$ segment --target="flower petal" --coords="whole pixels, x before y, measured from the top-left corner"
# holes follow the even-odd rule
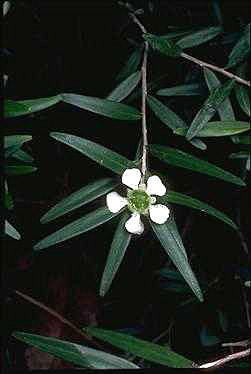
[[[133,189],[137,189],[141,178],[141,174],[140,170],[136,168],[131,168],[133,169],[126,169],[122,176],[122,183],[127,186]]]
[[[133,213],[130,218],[129,218],[125,224],[126,230],[129,232],[133,234],[138,234],[140,235],[144,230],[144,226],[140,218],[140,214],[138,213]]]
[[[127,205],[127,199],[121,196],[116,192],[111,192],[107,194],[106,199],[107,206],[109,210],[113,213],[116,213],[125,206]]]
[[[170,214],[170,209],[164,205],[160,204],[155,204],[157,205],[151,205],[149,208],[149,212],[151,220],[156,223],[161,224],[165,223],[168,218]]]
[[[161,179],[157,176],[154,175],[154,176],[149,177],[147,181],[147,187],[146,192],[150,195],[156,195],[161,196],[165,195],[166,191],[166,188],[161,181]]]

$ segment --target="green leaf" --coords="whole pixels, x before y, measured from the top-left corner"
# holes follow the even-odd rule
[[[119,103],[109,100],[86,96],[74,94],[68,94],[66,93],[61,95],[64,102],[68,103],[81,108],[104,116],[121,120],[137,120],[141,118],[141,114],[136,108],[129,106],[125,104]]]
[[[202,94],[204,90],[202,84],[196,83],[191,83],[189,84],[179,85],[177,86],[161,89],[157,91],[157,95],[164,96],[189,96],[200,95]]]
[[[172,129],[174,133],[180,135],[184,135],[187,133],[188,127],[184,121],[174,112],[156,98],[150,95],[147,96],[147,101],[150,107],[158,118],[165,124],[170,128]],[[199,139],[193,139],[189,142],[196,147],[203,150],[207,148],[206,144],[204,143]]]
[[[32,166],[22,165],[5,165],[5,173],[9,175],[19,175],[28,174],[33,172],[37,170],[37,168]]]
[[[194,138],[189,141],[189,142],[196,147],[202,150],[206,150],[207,149],[207,145],[201,140],[197,138]],[[176,133],[178,134],[177,130]]]
[[[106,100],[110,100],[118,102],[122,101],[125,98],[131,93],[138,84],[141,79],[141,71],[136,71],[136,72],[132,74],[118,85],[109,95]]]
[[[150,151],[153,155],[161,160],[170,164],[206,174],[241,186],[246,186],[245,182],[240,178],[227,171],[224,170],[206,161],[200,159],[196,157],[184,152],[174,148],[158,145],[150,145],[149,147]]]
[[[15,332],[11,335],[19,340],[35,347],[42,351],[52,354],[54,356],[73,363],[77,365],[85,368],[96,369],[134,369],[138,368],[138,366],[124,359],[117,356],[106,353],[102,351],[97,350],[73,343],[66,341],[48,337],[20,332]]]
[[[167,226],[173,238],[176,242],[184,256],[187,260],[187,254],[183,244],[182,240],[178,231],[178,229],[175,221],[172,215],[171,215],[166,223]]]
[[[56,104],[61,101],[61,96],[59,95],[58,95],[50,97],[29,100],[15,101],[9,100],[5,100],[5,105],[4,109],[5,115],[6,118],[11,117],[15,117],[30,114],[50,107]]]
[[[4,100],[4,117],[7,118],[20,116],[25,114],[28,113],[28,107],[23,104],[18,103],[17,101],[9,100]]]
[[[11,5],[10,1],[4,1],[3,4],[3,16],[5,16],[8,12],[11,6]]]
[[[129,217],[129,214],[126,212],[121,219],[116,229],[113,239],[104,270],[101,281],[100,290],[99,292],[101,296],[104,296],[109,289],[114,278],[122,261],[132,236],[125,228],[125,224]]]
[[[222,121],[234,121],[235,117],[233,109],[229,98],[227,97],[219,106],[217,110]],[[212,92],[213,94],[214,89],[221,86],[221,82],[220,81],[214,73],[210,69],[204,68],[203,67],[204,72],[204,76],[208,87],[211,94]]]
[[[13,199],[8,189],[7,179],[6,181],[5,179],[5,184],[4,188],[5,186],[4,195],[4,205],[8,210],[13,209],[14,205]]]
[[[249,93],[248,89],[241,84],[237,84],[235,87],[235,92],[237,100],[242,110],[249,116],[250,116],[250,102]],[[245,78],[245,73],[247,64],[245,63],[239,67],[236,73],[236,74],[242,78]]]
[[[20,149],[20,145],[14,145],[12,146],[11,146],[5,149],[4,156],[6,159],[12,157],[12,155]]]
[[[197,136],[200,137],[212,137],[227,136],[237,134],[246,131],[250,130],[250,124],[249,122],[239,121],[216,121],[212,122],[208,122],[202,129],[197,132]],[[175,133],[179,135],[186,135],[186,129],[182,128],[177,128],[179,129],[176,129]]]
[[[170,128],[175,132],[176,129],[181,128],[187,129],[188,128],[185,122],[175,113],[171,110],[165,105],[156,98],[150,95],[147,96],[147,101],[150,107],[158,118],[166,125]]]
[[[236,224],[222,212],[203,202],[199,200],[178,192],[172,191],[168,191],[167,195],[159,198],[159,201],[164,204],[169,203],[173,203],[189,207],[195,209],[196,209],[202,212],[213,216],[226,223],[235,229],[238,230],[238,228]]]
[[[250,156],[250,152],[248,151],[239,151],[241,152],[231,153],[229,156],[230,159],[244,159],[249,157]]]
[[[229,56],[228,61],[226,68],[230,68],[243,61],[245,57],[249,54],[250,50],[250,24],[248,24],[245,28],[245,29],[241,37],[237,42],[233,48]]]
[[[22,145],[24,143],[31,140],[32,138],[32,136],[26,135],[15,135],[11,136],[4,136],[4,140],[5,158],[11,157],[10,156],[17,152]]]
[[[152,80],[147,83],[147,88],[148,94],[153,91],[161,87],[163,80],[167,78],[168,76],[168,74],[164,74],[162,75],[156,79]],[[139,98],[142,96],[142,86],[140,85],[126,100],[127,103],[130,103]]]
[[[11,156],[14,158],[24,162],[32,162],[34,161],[33,157],[29,155],[29,154],[22,150],[23,149],[18,148],[17,150],[13,152]]]
[[[185,257],[183,252],[180,247],[177,243],[177,241],[169,227],[168,221],[164,224],[157,224],[151,221],[150,222],[152,227],[156,235],[163,247],[166,252],[183,277],[194,293],[201,302],[203,301],[203,296],[200,287],[196,278],[192,270],[188,261],[187,257]]]
[[[115,214],[110,212],[107,207],[102,207],[78,219],[67,225],[38,242],[34,247],[34,250],[40,250],[49,247],[58,243],[62,242],[86,232],[108,221],[121,212]]]
[[[222,27],[218,26],[213,26],[197,31],[196,31],[191,34],[184,37],[177,42],[177,45],[182,49],[191,48],[198,45],[202,44],[214,38],[222,32]]]
[[[142,340],[129,335],[105,329],[90,327],[83,329],[89,334],[96,337],[103,341],[107,342],[123,350],[131,353],[146,360],[170,367],[179,368],[190,368],[194,366],[193,362],[186,358],[178,354],[163,346]]]
[[[182,49],[176,44],[171,40],[168,40],[162,37],[147,33],[145,33],[144,35],[143,33],[143,38],[150,44],[153,49],[158,51],[170,57],[178,57],[182,54]]]
[[[17,230],[6,220],[5,221],[5,234],[9,235],[10,236],[15,239],[19,240],[21,237]]]
[[[136,167],[134,163],[123,156],[113,151],[98,144],[83,138],[73,135],[63,133],[53,132],[49,134],[53,138],[61,142],[70,146],[101,165],[107,168],[120,175],[122,175],[124,171],[128,168]]]
[[[138,68],[139,67],[142,55],[142,51],[143,49],[142,47],[138,49],[137,49],[132,53],[122,69],[115,79],[118,81],[120,81],[126,78],[136,71]]]
[[[32,138],[32,136],[28,135],[12,135],[10,136],[4,136],[4,148],[8,148],[16,145],[20,146],[24,143],[31,140]]]
[[[197,114],[192,122],[186,135],[186,139],[190,140],[206,125],[213,116],[218,108],[223,102],[230,94],[233,87],[235,83],[235,80],[231,80],[223,85],[214,89]]]
[[[233,136],[232,138],[233,142],[237,144],[241,144],[250,145],[251,143],[251,138],[250,134],[246,135],[247,134],[243,134],[241,135]]]
[[[176,32],[171,32],[165,35],[159,36],[159,38],[168,40],[173,39],[175,39],[182,36],[189,34],[192,31],[178,31]]]
[[[42,217],[40,221],[42,223],[46,223],[51,221],[73,210],[78,208],[99,197],[105,194],[117,186],[118,182],[111,178],[102,178],[85,186],[79,190],[73,193],[61,201],[53,207],[44,215]]]

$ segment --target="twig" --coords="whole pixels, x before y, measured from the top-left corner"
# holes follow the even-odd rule
[[[142,149],[142,159],[141,163],[142,179],[142,183],[144,183],[145,176],[147,168],[146,161],[147,163],[147,149],[148,143],[147,136],[146,115],[146,108],[147,86],[147,61],[149,45],[147,41],[143,44],[145,45],[142,66],[141,70],[142,72],[142,136],[143,140]],[[137,24],[143,33],[147,32],[145,28],[138,19],[135,14],[136,13],[129,13],[130,18],[131,17],[135,24]]]
[[[223,365],[227,362],[249,356],[251,351],[250,348],[243,351],[232,354],[215,361],[203,364],[197,367],[200,369],[203,368],[210,368],[214,367],[215,368]]]
[[[220,344],[223,346],[221,347],[233,346],[231,347],[237,346],[241,346],[245,347],[249,345],[250,345],[250,339],[246,339],[241,341],[235,342],[224,343]]]
[[[214,65],[207,63],[187,54],[183,52],[182,52],[180,56],[197,64],[201,66],[202,67],[207,67],[212,70],[219,72],[232,79],[234,79],[238,82],[242,84],[246,85],[250,87],[250,81],[245,80],[227,71],[223,68],[218,67]]]
[[[83,337],[98,348],[103,348],[97,342],[93,340],[94,339],[85,333],[71,322],[49,307],[29,296],[17,290],[14,290],[14,293],[33,304],[44,310],[55,317],[59,320],[64,324],[72,328],[75,332]]]

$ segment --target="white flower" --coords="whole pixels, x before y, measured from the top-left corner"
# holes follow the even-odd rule
[[[156,199],[153,195],[162,196],[166,194],[166,189],[158,176],[153,176],[149,177],[146,184],[140,184],[141,177],[141,173],[139,169],[134,168],[130,169],[126,169],[122,176],[122,183],[131,189],[127,189],[127,198],[122,197],[116,192],[107,193],[106,200],[108,208],[113,214],[118,212],[127,205],[132,214],[125,224],[125,227],[128,232],[135,234],[141,234],[144,230],[144,226],[140,218],[140,213],[145,215],[149,214],[152,221],[159,224],[163,224],[168,219],[170,212],[169,208],[161,204],[156,204]]]

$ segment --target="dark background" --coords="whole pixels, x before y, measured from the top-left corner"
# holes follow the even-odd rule
[[[207,348],[201,345],[198,335],[202,325],[210,326],[222,339],[245,338],[247,333],[240,281],[235,279],[247,261],[237,235],[230,227],[213,218],[180,206],[173,206],[173,211],[194,271],[199,280],[207,283],[217,278],[216,286],[212,288],[203,304],[196,303],[179,313],[176,308],[182,297],[176,294],[162,291],[155,272],[166,264],[168,258],[147,227],[142,237],[133,239],[110,291],[103,300],[98,297],[99,284],[116,224],[116,219],[85,234],[37,253],[31,249],[39,240],[104,203],[104,197],[47,225],[41,225],[39,220],[47,210],[72,192],[99,178],[115,175],[84,156],[49,137],[49,131],[60,131],[84,137],[114,150],[130,159],[134,157],[141,134],[140,123],[112,120],[61,102],[53,107],[30,116],[6,120],[5,134],[31,134],[34,138],[23,147],[34,157],[38,170],[33,174],[8,178],[9,188],[15,200],[15,210],[9,214],[10,220],[22,235],[21,241],[5,238],[3,249],[3,275],[5,295],[5,335],[13,366],[20,367],[27,365],[23,356],[23,345],[9,337],[13,330],[46,334],[42,327],[41,319],[47,323],[48,315],[39,316],[38,309],[12,294],[16,288],[57,309],[62,298],[61,314],[82,326],[89,324],[94,317],[100,327],[115,329],[129,328],[136,329],[140,337],[151,340],[167,328],[170,320],[175,316],[175,327],[172,338],[173,349],[197,361],[223,352],[218,343]],[[9,77],[4,94],[6,98],[18,100],[52,96],[61,93],[73,93],[105,98],[117,84],[115,78],[134,49],[127,37],[141,43],[141,35],[137,27],[128,19],[126,10],[113,1],[18,1],[10,10],[4,21],[4,71]],[[166,175],[172,189],[189,194],[223,211],[235,220],[236,205],[240,204],[243,230],[249,244],[247,216],[249,199],[245,189],[204,175],[173,167],[150,158],[150,167]],[[149,10],[148,1],[131,1],[132,5],[146,10],[140,18],[149,32],[162,35],[171,31],[172,26],[188,29],[197,29],[218,24],[211,1],[153,1],[153,12]],[[196,149],[180,137],[174,135],[148,111],[149,142],[171,146],[192,154],[239,175],[239,161],[228,160],[228,154],[240,150],[229,138],[207,139],[207,151]],[[148,65],[148,80],[166,75],[159,87],[169,87],[184,83],[184,78],[189,74],[198,79],[203,76],[199,67],[182,60],[173,60],[157,54],[151,54]],[[237,32],[250,21],[248,2],[220,1],[225,33]],[[233,44],[223,44],[217,39],[187,51],[191,55],[218,66],[225,66]],[[208,93],[204,96],[180,97],[170,101],[170,107],[184,118],[195,115]],[[225,310],[228,321],[227,333],[222,332],[215,321],[215,309]],[[238,120],[247,120],[233,97],[232,103]],[[135,100],[131,105],[140,109],[140,100]],[[223,83],[226,77],[217,75]],[[62,338],[68,337],[67,333],[61,333]]]

